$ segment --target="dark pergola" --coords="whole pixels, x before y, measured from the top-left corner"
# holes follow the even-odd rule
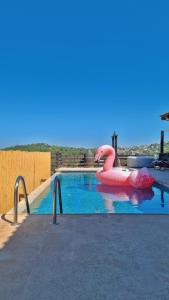
[[[118,136],[116,132],[114,132],[112,136],[112,146],[115,150],[115,154],[117,154],[115,156],[114,167],[118,166],[117,165],[117,159],[118,161],[117,155],[118,141]]]
[[[168,112],[166,113],[165,113],[160,116],[161,118],[161,120],[169,121],[169,112]]]
[[[160,147],[160,155],[162,156],[164,153],[164,130],[161,131]],[[160,116],[161,118],[161,120],[168,121],[169,121],[169,112],[165,113]]]

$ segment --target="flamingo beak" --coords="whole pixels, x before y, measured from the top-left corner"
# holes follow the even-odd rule
[[[99,161],[101,157],[101,153],[96,153],[95,157],[94,161],[95,159],[95,162],[99,162]]]

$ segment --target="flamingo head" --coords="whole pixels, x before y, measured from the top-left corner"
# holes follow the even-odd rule
[[[95,162],[98,162],[102,157],[111,155],[115,156],[115,152],[114,148],[108,145],[102,145],[104,146],[100,146],[96,151],[95,158]]]

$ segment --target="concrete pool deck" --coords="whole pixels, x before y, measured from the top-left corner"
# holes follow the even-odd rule
[[[58,217],[59,225],[56,226],[51,224],[51,215],[31,215],[24,220],[21,226],[17,228],[14,235],[7,241],[0,253],[0,299],[7,300],[13,299],[32,300],[36,299],[47,300],[57,299],[62,300],[66,299],[81,300],[91,299],[96,300],[124,299],[133,300],[168,300],[169,290],[169,216],[127,215],[63,215]]]
[[[59,216],[59,226],[51,225],[52,215],[35,215],[27,216],[23,214],[19,215],[20,226],[10,226],[14,216],[11,212],[0,220],[0,299],[7,300],[14,299],[32,300],[37,299],[72,299],[79,300],[94,299],[98,300],[107,299],[122,299],[137,300],[142,299],[151,300],[168,300],[169,289],[169,215],[65,215]],[[157,182],[169,188],[169,170],[159,170],[149,169]],[[45,183],[29,196],[31,201],[47,187],[51,179]],[[93,172],[97,169],[76,168],[77,172],[86,171]],[[56,170],[63,172],[76,171],[66,167],[66,170]]]

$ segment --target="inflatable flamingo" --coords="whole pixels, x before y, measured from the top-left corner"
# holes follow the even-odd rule
[[[126,168],[116,167],[117,168],[112,168],[115,158],[115,151],[113,147],[107,145],[103,145],[97,149],[95,157],[95,161],[99,161],[103,156],[108,156],[104,164],[103,169],[97,171],[96,176],[102,183],[103,184],[107,185],[120,186],[131,186],[135,188],[142,189],[149,188],[153,185],[154,181],[154,179],[149,173],[147,168],[143,168],[139,170],[130,170]]]

